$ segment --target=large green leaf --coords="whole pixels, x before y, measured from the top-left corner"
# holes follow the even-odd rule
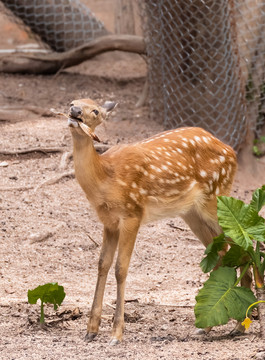
[[[217,264],[220,258],[218,252],[223,249],[223,247],[225,243],[225,238],[224,234],[220,234],[219,236],[214,238],[212,243],[208,245],[205,251],[206,256],[203,259],[200,264],[200,266],[203,272],[206,273],[212,270]]]
[[[251,205],[258,213],[265,204],[265,185],[262,186],[262,187],[258,189],[253,193],[252,198],[250,205]]]
[[[230,318],[231,318],[241,321],[243,320],[247,309],[247,307],[257,300],[251,290],[243,287],[235,287],[236,280],[237,280],[235,268],[221,267],[212,272],[209,279],[205,283],[203,288],[199,292],[196,298],[197,302],[194,309],[196,318],[195,325],[199,328],[203,328],[226,324]]]
[[[249,256],[247,252],[241,247],[235,244],[231,244],[231,246],[227,253],[224,256],[222,260],[222,264],[223,266],[234,267],[238,267],[244,264],[249,258]]]
[[[54,305],[54,309],[56,310],[58,306],[62,303],[65,297],[65,294],[63,286],[58,285],[58,283],[46,283],[48,284],[41,285],[36,288],[32,290],[28,290],[28,302],[31,304],[36,304],[36,303],[39,298],[43,303],[49,303]]]
[[[246,250],[250,247],[253,247],[252,243],[252,239],[259,241],[265,241],[265,226],[264,219],[258,215],[258,212],[251,206],[246,204],[240,200],[235,199],[232,197],[221,196],[217,198],[217,211],[219,223],[223,230],[225,235],[233,240],[237,244]]]

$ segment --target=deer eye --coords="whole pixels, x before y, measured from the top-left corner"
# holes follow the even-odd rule
[[[99,111],[95,109],[91,111],[96,115],[100,114],[99,113]]]

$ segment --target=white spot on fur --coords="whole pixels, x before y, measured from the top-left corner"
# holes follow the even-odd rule
[[[130,198],[134,200],[136,203],[137,201],[137,197],[135,193],[131,192],[129,194]]]
[[[184,152],[180,149],[178,148],[176,149],[179,153],[183,153]]]
[[[136,189],[138,187],[136,183],[134,182],[132,182],[132,188]]]
[[[202,139],[198,136],[194,136],[194,139],[198,142],[202,141],[200,140]]]
[[[117,181],[120,185],[125,186],[127,186],[127,184],[123,181],[121,179],[117,179]]]
[[[188,191],[192,189],[197,183],[196,179],[195,181],[194,179],[189,185]]]
[[[220,191],[218,186],[216,189],[216,193],[215,191],[216,195],[219,195]]]
[[[224,175],[226,174],[226,169],[224,168],[223,167],[221,172],[223,176]]]
[[[158,161],[159,159],[157,156],[153,155],[152,156],[153,158]]]
[[[209,189],[211,193],[213,190],[213,182],[211,179],[209,182]]]
[[[166,165],[162,165],[161,168],[164,170],[168,170],[168,167]]]
[[[202,170],[201,169],[200,174],[202,177],[206,177],[207,175],[206,171]]]
[[[224,163],[225,161],[225,157],[224,156],[220,156],[219,159],[221,163]]]
[[[190,142],[194,147],[196,143],[195,142],[193,139],[190,139]]]
[[[219,179],[219,173],[214,171],[212,175],[214,180],[218,181]]]
[[[184,142],[183,141],[182,145],[187,148],[188,148],[188,144]]]
[[[202,135],[202,138],[206,144],[207,143],[209,142],[207,137],[203,136]]]
[[[140,188],[139,191],[140,194],[143,195],[147,195],[148,192],[146,192],[148,191],[142,188]]]

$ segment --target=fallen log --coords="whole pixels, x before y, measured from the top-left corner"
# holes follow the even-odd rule
[[[36,49],[30,53],[28,49],[26,52],[17,50],[18,51],[11,50],[9,53],[8,51],[0,52],[0,71],[8,73],[18,73],[41,74],[52,74],[68,67],[77,65],[95,56],[108,51],[120,50],[121,51],[136,53],[143,55],[147,51],[143,37],[134,35],[107,35],[98,38],[86,44],[62,53],[54,52],[36,52]]]
[[[7,107],[1,107],[0,112],[0,121],[7,122],[16,122],[23,121],[26,117],[27,121],[29,118],[33,118],[37,115],[45,117],[50,117],[55,115],[49,110],[40,107],[34,106],[9,106]]]
[[[22,149],[12,150],[5,150],[0,149],[0,155],[13,156],[23,155],[25,154],[38,152],[39,153],[45,154],[45,155],[49,153],[61,153],[65,151],[67,147],[35,147],[33,148]],[[101,144],[96,144],[95,147],[96,151],[101,154],[108,150],[110,147],[109,145]]]
[[[25,149],[9,150],[0,150],[0,155],[8,155],[13,156],[22,155],[30,153],[39,152],[44,154],[51,153],[63,152],[65,149],[66,148],[52,147],[36,147],[32,148]]]

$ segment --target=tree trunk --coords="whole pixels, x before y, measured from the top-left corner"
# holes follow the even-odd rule
[[[115,33],[118,34],[127,34],[134,35],[135,33],[134,9],[132,0],[116,0],[115,21]]]

